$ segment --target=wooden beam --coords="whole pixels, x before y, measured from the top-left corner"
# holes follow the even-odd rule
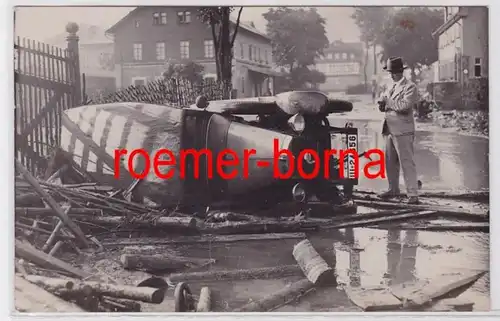
[[[405,220],[409,219],[426,217],[438,214],[436,211],[419,211],[421,212],[416,212],[397,215],[393,215],[385,217],[361,220],[344,223],[336,224],[325,224],[320,227],[322,229],[331,229],[350,228],[376,225],[379,223],[392,222],[400,220]]]
[[[83,247],[87,248],[89,245],[83,232],[66,214],[56,201],[41,187],[36,178],[32,176],[22,164],[16,158],[16,167],[18,170],[32,186],[35,190],[47,203],[54,211],[55,213],[71,231]]]
[[[64,272],[78,278],[83,279],[87,278],[92,275],[84,271],[76,268],[65,262],[49,255],[37,249],[28,243],[22,242],[16,239],[15,244],[15,254],[19,257],[45,268],[53,269]]]
[[[29,282],[16,274],[14,282],[15,288],[14,298],[15,302],[15,307],[18,312],[38,313],[45,312],[86,312],[83,309],[72,303],[66,301]]]
[[[438,213],[455,215],[459,214],[463,216],[466,215],[487,218],[488,212],[481,211],[475,210],[471,208],[467,209],[456,207],[442,205],[420,204],[416,204],[398,203],[385,201],[367,200],[355,200],[356,204],[363,205],[368,207],[385,208],[407,209],[424,210],[430,210],[438,212]]]

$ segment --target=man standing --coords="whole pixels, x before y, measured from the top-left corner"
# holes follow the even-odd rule
[[[406,68],[401,57],[392,57],[387,60],[386,66],[383,69],[390,73],[393,82],[381,96],[378,102],[380,111],[385,112],[385,118],[382,131],[385,141],[385,158],[389,190],[380,195],[381,198],[392,198],[400,195],[399,184],[400,169],[402,167],[405,184],[407,189],[408,201],[409,204],[419,204],[417,191],[418,187],[416,168],[414,157],[415,123],[413,115],[413,109],[418,100],[418,92],[415,84],[407,79],[403,76],[403,72]]]

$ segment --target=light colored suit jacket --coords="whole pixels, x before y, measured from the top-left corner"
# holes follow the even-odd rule
[[[386,104],[385,118],[383,126],[383,134],[387,135],[389,133],[396,136],[401,135],[415,133],[415,123],[413,114],[413,110],[418,101],[418,91],[416,85],[405,77],[400,83],[396,84],[391,95],[391,91],[394,85],[389,85],[386,90],[382,95],[387,97]]]

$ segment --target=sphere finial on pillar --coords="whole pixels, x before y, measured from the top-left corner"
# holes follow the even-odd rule
[[[78,32],[79,28],[78,24],[74,22],[69,22],[66,26],[66,31],[70,34],[76,34]]]

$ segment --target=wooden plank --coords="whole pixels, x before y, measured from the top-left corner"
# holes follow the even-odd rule
[[[302,239],[306,238],[306,233],[283,233],[279,234],[271,233],[267,234],[258,234],[214,235],[192,236],[181,236],[177,238],[169,240],[162,239],[152,240],[151,239],[145,240],[141,239],[134,241],[129,239],[123,242],[118,242],[114,239],[112,240],[104,240],[102,243],[104,247],[119,246],[147,246],[162,245],[185,244],[214,243],[224,243],[260,241],[268,241],[290,239]]]
[[[433,191],[419,191],[419,197],[426,198],[431,198],[454,199],[458,200],[481,201],[489,201],[489,191],[465,191],[461,192],[433,190]],[[372,190],[362,189],[358,189],[353,193],[354,199],[362,199],[366,200],[366,196],[367,197],[373,196],[375,200],[381,198],[376,198],[377,192]],[[403,192],[401,195],[403,197],[407,195]]]
[[[393,215],[386,217],[377,218],[361,220],[344,223],[330,225],[328,224],[324,224],[320,226],[320,229],[332,229],[349,228],[365,226],[375,225],[379,223],[386,222],[392,222],[400,220],[405,220],[409,219],[426,217],[431,216],[438,213],[435,211],[419,211],[421,212],[416,212],[397,215]]]
[[[399,310],[403,307],[403,303],[397,298],[386,288],[379,287],[371,288],[352,288],[350,287],[346,289],[346,293],[349,298],[355,305],[359,307],[365,311],[392,311]]]
[[[394,225],[378,225],[377,227],[386,229],[389,228],[396,228],[404,230],[412,230],[435,231],[440,231],[463,232],[478,231],[488,233],[490,225],[488,222],[477,222],[457,223],[453,223],[439,224],[410,224],[406,223]]]
[[[16,161],[16,168],[33,187],[37,193],[41,197],[45,200],[48,205],[53,209],[55,213],[73,233],[83,247],[88,247],[89,245],[84,234],[80,228],[67,216],[57,202],[43,189],[35,178],[20,164],[18,160],[14,160]]]
[[[28,243],[22,242],[16,239],[15,244],[15,252],[17,256],[40,266],[46,268],[53,269],[64,272],[70,274],[75,277],[82,279],[88,278],[91,274],[84,271],[76,268],[67,263],[49,255],[37,249]]]
[[[355,200],[356,204],[362,205],[370,207],[391,208],[403,209],[405,208],[419,210],[429,210],[438,212],[444,214],[454,214],[473,215],[481,217],[487,217],[488,213],[486,212],[471,208],[467,209],[456,207],[440,205],[422,204],[413,204],[389,202],[385,201],[359,200]]]
[[[400,285],[400,286],[391,287],[391,293],[406,302],[406,306],[413,308],[424,307],[422,306],[430,305],[433,301],[441,299],[458,291],[463,292],[472,286],[476,281],[487,273],[487,271],[482,271],[478,273],[470,273],[467,275],[443,275],[431,282],[422,281],[404,286]],[[456,297],[459,293],[455,293]]]
[[[73,303],[64,300],[31,283],[16,274],[14,282],[15,288],[14,298],[15,302],[15,309],[19,312],[37,313],[46,312],[85,312],[85,311]]]

